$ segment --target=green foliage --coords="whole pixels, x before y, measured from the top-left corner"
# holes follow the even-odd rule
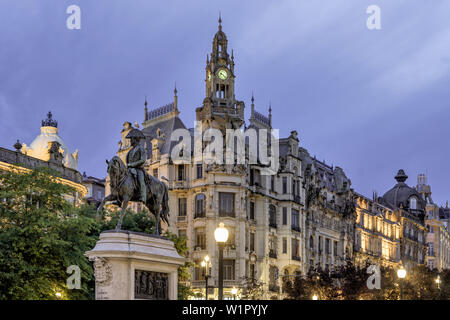
[[[92,289],[88,285],[93,273],[92,268],[83,253],[92,248],[95,243],[95,236],[98,226],[93,217],[93,211],[90,207],[75,208],[63,196],[73,194],[74,190],[67,186],[59,183],[53,178],[58,174],[47,169],[39,168],[26,173],[21,173],[14,171],[0,173],[0,240],[0,299],[57,299],[56,292],[61,292],[61,299],[82,299],[89,298],[92,294]],[[66,286],[67,277],[66,270],[69,265],[78,265],[81,270],[81,290],[69,290]]]
[[[397,271],[392,268],[381,266],[380,271],[381,275],[380,282],[381,289],[368,289],[367,284],[367,279],[371,276],[367,272],[368,264],[362,267],[354,266],[350,260],[346,264],[337,268],[331,272],[327,272],[318,268],[310,270],[306,275],[288,278],[284,279],[284,292],[288,295],[288,299],[310,300],[313,295],[317,295],[321,300],[397,300],[401,298],[400,289],[403,285],[403,299],[410,300],[418,300],[449,299],[450,285],[450,271],[446,270],[440,273],[441,282],[439,291],[435,281],[438,274],[436,270],[430,270],[425,266],[417,266],[409,270],[405,279],[401,280],[397,277]]]
[[[130,210],[126,210],[124,214],[122,225],[121,229],[137,232],[141,232],[151,234],[153,234],[155,223],[153,216],[146,211],[142,211],[135,213]],[[101,217],[99,217],[101,225],[100,227],[101,231],[110,230],[114,230],[120,217],[120,211],[103,211]]]
[[[189,268],[193,267],[193,262],[186,261],[184,265],[178,268],[178,300],[187,300],[189,296],[191,296],[194,294],[190,287],[185,284],[189,280],[190,276]],[[189,250],[187,246],[187,238],[183,236],[181,237],[169,232],[165,232],[164,236],[166,236],[170,240],[174,242],[174,245],[177,251],[181,256],[185,257]]]

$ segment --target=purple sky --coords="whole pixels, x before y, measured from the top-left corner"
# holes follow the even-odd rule
[[[251,91],[255,94],[256,109],[266,115],[270,100],[273,110],[273,125],[285,137],[294,129],[298,131],[301,144],[319,159],[343,168],[356,191],[371,197],[373,189],[381,195],[395,184],[394,175],[402,167],[409,176],[407,183],[415,185],[418,172],[427,173],[435,202],[443,205],[450,196],[449,180],[450,94],[450,1],[372,0],[213,1],[83,0],[1,0],[0,5],[0,146],[11,149],[16,139],[29,144],[39,132],[40,122],[50,109],[59,123],[60,135],[71,150],[80,149],[79,170],[101,178],[106,175],[105,158],[110,159],[117,150],[123,122],[143,122],[143,96],[148,95],[150,108],[173,101],[173,85],[177,83],[181,117],[188,128],[193,126],[195,110],[204,99],[205,60],[217,28],[218,11],[222,11],[223,31],[228,35],[229,49],[234,48],[237,99],[245,101],[247,120],[250,109]],[[369,31],[366,27],[366,8],[373,4],[380,5],[382,30]],[[82,13],[81,30],[68,30],[66,8],[72,4],[80,5]]]

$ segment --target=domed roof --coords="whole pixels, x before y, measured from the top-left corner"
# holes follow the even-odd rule
[[[425,204],[419,192],[415,189],[408,186],[405,182],[408,177],[405,173],[404,170],[400,169],[395,177],[397,184],[391,189],[384,194],[382,198],[384,202],[394,208],[398,208],[402,207],[406,209],[421,210],[425,210]],[[416,208],[410,208],[410,201],[411,197],[416,199]]]
[[[77,170],[78,150],[73,153],[72,154],[58,134],[57,122],[53,119],[51,112],[49,112],[46,119],[42,121],[41,133],[34,139],[32,143],[28,146],[24,143],[22,147],[21,152],[32,157],[40,159],[44,161],[49,161],[51,156],[50,151],[53,142],[59,142],[59,151],[62,155],[62,164],[66,167]]]

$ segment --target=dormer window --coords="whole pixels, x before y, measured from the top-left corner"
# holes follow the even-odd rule
[[[409,200],[409,205],[410,209],[416,210],[417,208],[417,198],[415,197],[411,197]]]

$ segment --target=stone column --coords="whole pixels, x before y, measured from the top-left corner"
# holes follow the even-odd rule
[[[100,239],[92,250],[85,253],[89,260],[93,261],[96,284],[95,291],[96,300],[123,300],[144,299],[155,300],[177,300],[178,275],[177,273],[178,267],[184,264],[185,259],[176,252],[173,242],[163,237],[129,231],[105,231],[100,234]]]

